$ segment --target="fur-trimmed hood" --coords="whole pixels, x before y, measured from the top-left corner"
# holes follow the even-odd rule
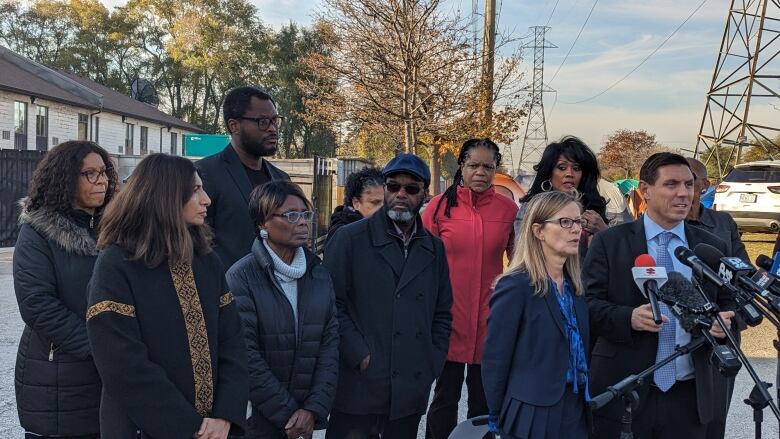
[[[21,212],[19,218],[19,224],[28,224],[37,232],[44,236],[43,237],[56,243],[60,246],[68,253],[85,256],[95,256],[99,253],[96,247],[96,240],[90,234],[88,229],[77,224],[74,220],[59,212],[46,209],[40,209],[30,212],[25,209],[27,199],[25,198],[19,201],[21,208]]]

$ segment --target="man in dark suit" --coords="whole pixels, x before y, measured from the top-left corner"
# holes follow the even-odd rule
[[[707,208],[700,203],[700,194],[710,186],[706,166],[698,160],[691,158],[686,158],[695,176],[693,204],[686,220],[688,224],[701,228],[723,239],[727,248],[725,255],[738,257],[750,264],[749,257],[740,236],[737,225],[731,216],[725,212],[720,212]],[[715,392],[713,398],[716,414],[707,427],[707,439],[721,439],[725,437],[726,420],[733,393],[735,377],[726,378],[716,374],[714,380],[716,386],[723,389]],[[743,325],[734,329],[734,335],[739,343],[741,330],[745,329]]]
[[[203,182],[203,187],[212,200],[207,213],[207,222],[215,232],[215,250],[227,270],[238,259],[249,253],[256,231],[248,212],[249,195],[255,186],[274,180],[290,180],[289,176],[263,158],[272,156],[277,152],[278,129],[283,119],[277,112],[272,97],[258,87],[245,86],[232,89],[226,96],[223,103],[223,118],[231,141],[223,151],[196,162]]]
[[[634,284],[631,273],[634,259],[641,254],[648,254],[669,271],[677,271],[690,279],[692,270],[672,256],[679,245],[691,248],[702,242],[712,245],[725,253],[726,245],[714,235],[684,223],[692,202],[694,177],[684,157],[670,153],[658,153],[649,157],[640,170],[640,190],[648,205],[644,216],[633,222],[614,227],[595,235],[584,263],[583,280],[590,311],[591,331],[597,338],[591,354],[591,393],[595,395],[632,374],[640,372],[672,354],[675,346],[687,344],[693,336],[683,329],[666,306],[662,304],[663,324],[654,324],[649,302]],[[709,346],[677,359],[660,370],[638,390],[640,405],[633,418],[634,436],[639,439],[705,438],[706,425],[715,415],[712,401],[714,372],[708,361]],[[617,399],[594,414],[595,437],[609,439],[620,437],[620,420],[623,410],[622,402]],[[707,295],[723,309],[733,309],[733,300],[729,297],[706,284]],[[726,335],[716,323],[709,332],[721,340]],[[729,325],[734,311],[721,311],[723,317]]]
[[[426,231],[418,214],[431,179],[428,168],[417,156],[402,153],[384,167],[385,188],[384,207],[370,217],[341,227],[327,243],[324,263],[331,273],[335,291],[339,322],[341,360],[336,397],[327,432],[326,439],[362,439],[377,436],[389,439],[415,439],[422,414],[427,408],[431,385],[441,372],[447,355],[451,323],[452,295],[447,261],[442,241]]]

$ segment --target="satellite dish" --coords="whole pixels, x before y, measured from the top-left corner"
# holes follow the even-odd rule
[[[131,85],[131,98],[156,107],[159,105],[159,99],[153,85],[148,80],[142,79],[135,79]]]

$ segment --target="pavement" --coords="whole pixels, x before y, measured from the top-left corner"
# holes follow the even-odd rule
[[[23,328],[14,293],[11,267],[12,249],[0,247],[0,439],[14,439],[23,437],[23,431],[19,426],[15,403],[13,380],[17,345]],[[777,336],[773,328],[766,323],[758,327],[749,329],[743,333],[743,347],[758,375],[764,381],[775,382],[777,364],[776,353],[770,342]],[[727,438],[744,439],[754,438],[753,410],[741,401],[750,394],[754,384],[744,366],[737,377],[732,407],[727,418]],[[764,411],[763,436],[776,438],[779,434],[778,422],[767,407]],[[465,419],[465,395],[462,396],[460,407],[460,421]],[[424,439],[424,419],[418,434],[419,439]],[[324,435],[317,431],[313,439],[323,439]],[[776,388],[772,387],[771,393],[777,402]]]

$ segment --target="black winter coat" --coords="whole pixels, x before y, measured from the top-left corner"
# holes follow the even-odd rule
[[[329,273],[312,253],[306,251],[307,271],[298,281],[298,313],[297,340],[295,322],[291,306],[273,272],[273,262],[266,248],[259,240],[255,240],[250,254],[239,260],[227,273],[227,283],[235,297],[244,326],[248,355],[250,377],[249,382],[250,399],[253,409],[246,438],[285,438],[284,426],[296,409],[305,409],[315,414],[315,429],[325,428],[334,397],[338,376],[338,325],[333,287]]]
[[[103,381],[100,415],[102,439],[191,439],[201,426],[204,417],[225,419],[231,423],[231,434],[243,434],[246,422],[247,396],[246,356],[241,324],[233,297],[226,285],[222,266],[216,254],[195,255],[191,263],[171,267],[166,261],[156,268],[149,268],[140,260],[129,260],[129,253],[115,244],[100,252],[89,287],[87,327],[95,361]]]
[[[19,345],[15,373],[15,384],[17,407],[21,426],[27,431],[42,435],[67,436],[96,434],[100,431],[98,414],[101,388],[100,378],[92,360],[85,323],[87,304],[87,287],[97,255],[94,233],[98,221],[83,211],[71,211],[66,214],[40,209],[20,216],[21,227],[13,257],[14,286],[20,312],[25,325]]]
[[[336,207],[330,218],[330,223],[327,234],[327,240],[330,240],[335,233],[340,227],[358,221],[363,218],[362,214],[350,207],[346,207],[344,204]]]
[[[196,164],[203,182],[203,187],[211,199],[211,203],[208,209],[206,220],[214,232],[214,250],[220,258],[224,267],[229,268],[239,259],[249,253],[252,241],[256,235],[256,230],[248,211],[249,196],[253,188],[245,168],[234,150],[232,145],[228,144],[223,151],[200,160]],[[287,174],[264,159],[263,168],[271,180],[291,180]]]
[[[428,403],[431,385],[442,371],[448,350],[451,322],[452,294],[447,260],[442,241],[426,231],[418,215],[417,228],[406,249],[388,217],[385,206],[369,218],[344,226],[337,231],[326,247],[324,263],[331,273],[334,285],[339,319],[340,345],[339,382],[334,409],[344,413],[386,415],[393,419],[424,413]],[[371,355],[368,368],[360,373],[359,364],[367,355]]]

